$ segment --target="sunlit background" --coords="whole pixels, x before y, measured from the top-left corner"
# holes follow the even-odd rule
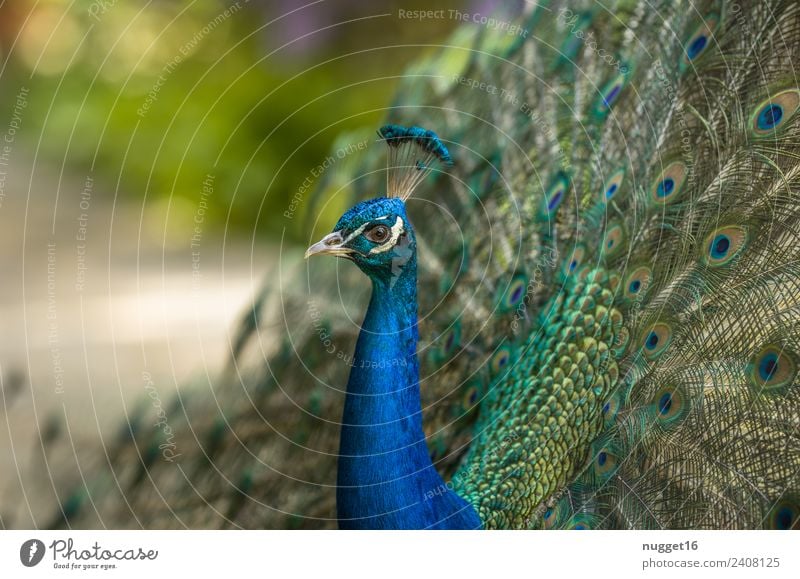
[[[0,369],[4,425],[0,430],[0,469],[7,473],[22,472],[34,458],[19,452],[23,441],[47,438],[47,424],[65,421],[77,447],[83,437],[96,441],[142,393],[146,375],[157,383],[165,399],[191,380],[214,373],[230,349],[230,329],[274,266],[279,250],[305,244],[312,221],[324,229],[342,210],[333,202],[322,216],[301,195],[309,189],[327,186],[313,175],[344,133],[348,142],[374,141],[374,131],[386,116],[394,86],[410,60],[444,38],[458,23],[448,18],[417,20],[397,18],[401,2],[317,1],[130,1],[126,0],[16,1],[0,5],[0,226],[3,280],[0,286]],[[7,476],[0,491],[13,499],[28,482]],[[23,526],[29,522],[1,512],[1,526]],[[429,8],[424,1],[403,0],[402,9]],[[335,169],[324,178],[338,188]]]

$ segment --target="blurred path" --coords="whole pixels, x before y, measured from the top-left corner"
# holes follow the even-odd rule
[[[142,206],[113,204],[113,193],[90,179],[64,179],[59,187],[58,175],[37,169],[27,205],[29,168],[7,177],[0,213],[2,282],[0,286],[0,374],[2,378],[0,425],[0,514],[2,526],[25,526],[29,510],[22,488],[50,484],[40,469],[30,469],[31,461],[41,462],[40,436],[47,437],[47,428],[66,429],[74,447],[96,448],[113,425],[116,434],[121,420],[147,392],[144,388],[151,380],[161,400],[170,401],[178,387],[191,379],[206,384],[226,358],[230,328],[247,306],[275,257],[275,250],[261,241],[252,249],[249,240],[223,241],[221,233],[206,231],[202,207],[184,202],[171,210],[165,239],[164,212],[154,215],[149,206],[145,213],[145,225],[140,229]],[[32,470],[38,473],[37,480],[23,480]]]

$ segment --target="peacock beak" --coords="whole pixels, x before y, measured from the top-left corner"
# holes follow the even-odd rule
[[[344,239],[340,232],[333,232],[308,248],[305,254],[305,260],[314,255],[321,255],[325,254],[345,257],[352,253],[351,249],[343,246]]]

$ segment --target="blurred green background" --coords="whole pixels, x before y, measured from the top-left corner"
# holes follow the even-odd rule
[[[447,18],[416,20],[398,18],[398,10],[429,8],[429,3],[415,0],[368,2],[354,0],[245,2],[212,0],[140,2],[125,0],[6,2],[0,8],[0,36],[3,51],[2,118],[11,118],[19,89],[29,89],[24,129],[16,143],[35,156],[36,164],[51,163],[56,171],[93,175],[100,179],[104,193],[142,204],[143,220],[166,225],[167,235],[187,242],[205,175],[214,174],[214,194],[209,197],[206,225],[249,236],[279,235],[287,226],[289,238],[303,239],[304,219],[283,220],[282,214],[311,169],[324,161],[336,136],[348,130],[371,136],[386,114],[396,82],[408,62],[430,47],[419,46],[443,41],[456,22]],[[465,2],[453,2],[444,6],[462,7]],[[298,215],[309,208],[300,203]]]

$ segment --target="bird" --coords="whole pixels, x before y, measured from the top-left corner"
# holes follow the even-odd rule
[[[345,155],[304,202],[310,226],[332,199],[351,207],[304,257],[327,255],[339,258],[305,260],[299,249],[253,299],[231,339],[231,359],[214,381],[180,391],[164,411],[171,435],[149,425],[153,408],[148,399],[127,414],[118,437],[78,475],[68,469],[49,489],[51,508],[37,519],[50,526],[438,529],[800,529],[800,89],[793,63],[800,62],[800,4],[787,0],[612,1],[604,4],[579,1],[505,4],[491,19],[463,22],[448,38],[410,64],[391,101],[385,124],[366,151]],[[362,135],[342,134],[335,146],[353,144]],[[282,335],[268,346],[263,335]]]
[[[425,529],[479,528],[481,523],[473,507],[456,493],[437,493],[428,498],[424,493],[447,486],[430,459],[423,428],[419,379],[417,313],[417,271],[416,240],[404,204],[415,188],[433,168],[432,161],[452,162],[449,153],[436,134],[423,128],[386,125],[378,132],[391,148],[388,197],[378,197],[358,204],[343,215],[332,232],[307,250],[305,256],[332,255],[353,261],[371,280],[373,289],[368,309],[360,330],[348,383],[342,421],[337,480],[337,519],[342,529]]]

